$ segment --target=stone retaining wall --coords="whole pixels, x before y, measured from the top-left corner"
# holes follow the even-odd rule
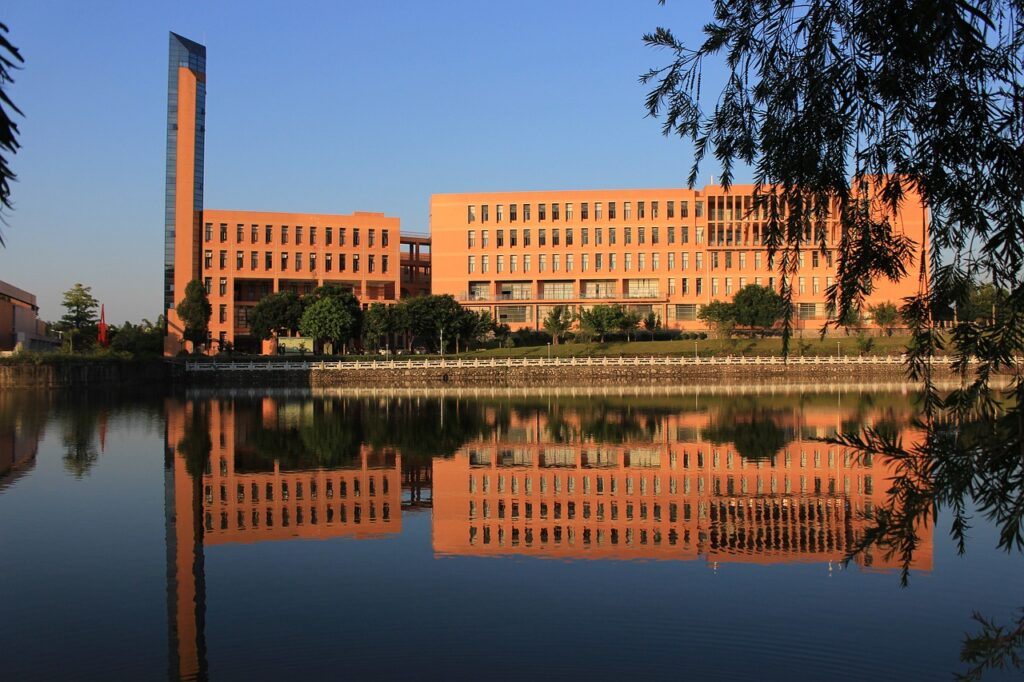
[[[241,370],[187,373],[187,384],[199,386],[217,386],[347,388],[539,387],[548,386],[627,386],[661,384],[693,384],[743,381],[748,384],[871,381],[900,381],[905,377],[902,365],[824,365],[702,365],[653,365],[619,366],[588,365],[543,367],[523,366],[440,367],[349,369]]]
[[[164,361],[155,360],[149,362],[87,361],[77,362],[73,361],[41,364],[0,364],[0,390],[30,388],[129,388],[156,387],[170,384],[177,367]]]

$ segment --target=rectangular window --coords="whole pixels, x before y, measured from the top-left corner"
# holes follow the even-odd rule
[[[509,215],[510,221],[514,222],[517,221],[517,204],[509,204]]]
[[[240,243],[244,241],[244,225],[240,224],[236,224],[236,242]]]
[[[367,243],[368,247],[374,247],[376,242],[375,241],[376,233],[375,229],[370,228],[372,229],[368,229],[368,236]]]
[[[513,273],[517,272],[518,258],[516,255],[510,255],[509,260],[509,272]]]
[[[331,272],[333,268],[333,254],[327,253],[325,256],[325,262],[324,266],[326,272]]]
[[[301,245],[303,241],[303,226],[295,226],[295,245]]]
[[[212,292],[212,278],[206,277],[204,280],[204,285],[207,295],[210,295]]]
[[[552,230],[552,246],[560,246],[560,230],[556,228]]]
[[[676,293],[676,280],[673,278],[668,278],[668,295],[673,297]]]
[[[651,227],[651,244],[659,244],[660,240],[659,233],[659,227]]]
[[[355,273],[360,272],[360,256],[357,254],[353,254],[352,259],[352,271]]]
[[[219,265],[220,269],[227,269],[227,251],[222,249],[219,253]]]
[[[546,204],[540,203],[542,204],[538,204],[538,221],[546,221]]]
[[[702,295],[703,289],[702,282],[702,278],[696,278],[695,283],[695,292],[698,296]]]
[[[224,323],[227,321],[227,307],[224,303],[219,306],[219,322]]]
[[[711,292],[712,296],[717,296],[719,292],[718,278],[712,278],[711,283],[712,283]]]
[[[338,246],[346,246],[346,228],[339,228],[338,233]]]
[[[531,230],[528,228],[523,229],[523,245],[527,247],[531,246]]]
[[[500,205],[496,205],[496,222],[504,222],[504,206],[499,204]]]
[[[632,227],[624,227],[624,244],[628,245],[632,244]]]
[[[624,256],[624,267],[625,271],[630,271],[632,268],[632,253],[625,253]]]
[[[481,205],[481,222],[489,222],[489,205]]]
[[[204,253],[204,269],[212,269],[212,250],[206,250]]]
[[[659,201],[651,201],[651,219],[659,219]]]
[[[530,273],[531,263],[531,254],[527,254],[523,256],[523,273]]]
[[[328,226],[325,230],[325,245],[331,246],[333,242],[333,228]]]
[[[689,252],[683,252],[681,255],[681,269],[685,271],[689,269]]]
[[[282,253],[280,261],[281,265],[281,270],[285,272],[288,268],[288,253]]]
[[[468,269],[468,273],[476,273],[476,256],[470,255],[468,258],[468,263],[467,267]]]
[[[595,271],[601,271],[603,264],[603,253],[596,253],[594,257],[594,267]]]
[[[467,208],[467,222],[471,223],[475,222],[477,217],[476,214],[476,206],[470,204]]]
[[[632,202],[626,201],[623,205],[623,220],[630,220],[632,217]]]
[[[476,230],[469,230],[467,234],[467,244],[468,248],[474,248],[476,241]]]
[[[486,249],[489,245],[489,230],[481,230],[481,246]]]
[[[250,240],[252,244],[258,243],[259,239],[259,229],[258,225],[251,225],[251,231]]]
[[[303,254],[298,252],[295,255],[295,271],[302,271],[303,258]]]
[[[643,227],[638,227],[638,244],[646,244],[646,229]]]
[[[666,202],[666,217],[670,219],[675,218],[675,202],[670,200]]]
[[[589,202],[581,202],[581,220],[589,220]]]
[[[281,244],[289,244],[289,229],[286,225],[281,227]]]
[[[565,203],[565,219],[570,222],[573,218],[573,203]]]
[[[812,294],[819,294],[819,277],[812,277]]]
[[[528,223],[531,219],[531,204],[523,204],[523,221]]]
[[[697,252],[695,255],[695,266],[697,270],[703,270],[703,252]]]
[[[236,251],[236,269],[240,270],[244,269],[244,251]]]
[[[612,227],[608,227],[608,245],[616,245],[616,228]]]
[[[538,239],[539,246],[546,246],[547,241],[546,240],[546,229],[542,228],[538,230],[538,235],[539,241]]]
[[[725,295],[729,296],[733,294],[732,287],[732,277],[725,277]]]
[[[496,246],[500,248],[504,246],[504,230],[499,228],[496,232]]]
[[[676,228],[671,226],[667,228],[667,238],[668,244],[672,245],[676,243]]]
[[[677,320],[686,321],[693,321],[697,319],[697,308],[696,304],[676,304],[676,316]]]
[[[538,259],[538,272],[543,273],[546,269],[546,254],[539,254]]]
[[[704,213],[704,201],[695,201],[695,217],[703,217]],[[684,202],[682,216],[686,218],[686,208]]]
[[[667,265],[669,270],[671,271],[675,270],[676,261],[675,256],[675,252],[668,252],[668,261]]]
[[[595,202],[594,208],[595,220],[603,220],[603,208],[601,202]]]
[[[375,255],[370,254],[372,255],[368,255],[367,262],[367,272],[371,273],[375,272]]]
[[[309,268],[310,272],[316,272],[316,263],[317,253],[309,253]]]
[[[642,252],[638,254],[638,271],[642,271],[645,269],[646,261],[646,254]]]
[[[594,229],[595,237],[595,245],[601,245],[603,236],[602,232],[602,228],[598,227]]]
[[[684,226],[680,228],[680,234],[681,238],[680,243],[685,244],[689,244],[689,228]]]
[[[273,269],[273,252],[265,252],[265,269],[269,271]]]
[[[581,228],[581,245],[585,246],[589,244],[589,232],[588,228]]]
[[[389,273],[389,255],[382,255],[381,260],[381,273]]]
[[[681,278],[681,293],[686,296],[689,292],[689,288],[688,285],[689,279],[687,278]]]
[[[360,246],[360,228],[352,228],[352,246]]]
[[[660,266],[660,254],[656,252],[651,254],[651,264],[652,270],[658,270]]]
[[[616,220],[616,202],[611,202],[611,200],[608,204],[608,220]]]
[[[746,269],[747,265],[747,252],[739,252],[739,269]]]
[[[250,255],[250,266],[253,271],[258,269],[258,251],[252,251]]]
[[[733,264],[733,254],[730,250],[725,253],[725,269],[731,269]],[[717,256],[717,252],[715,255]]]
[[[819,252],[815,250],[812,254],[812,268],[819,268]]]
[[[204,238],[207,243],[208,242],[212,241],[212,223],[205,223]]]
[[[509,232],[509,242],[511,247],[516,247],[518,244],[518,230],[512,228]]]
[[[617,261],[617,254],[613,252],[608,254],[608,261],[609,271],[613,271],[616,269]]]
[[[559,217],[560,207],[558,203],[553,203],[551,206],[552,221],[558,221]]]
[[[347,263],[346,254],[342,253],[343,254],[338,254],[338,271],[342,272],[346,271]]]
[[[552,254],[552,272],[558,272],[559,268],[559,254]]]
[[[273,229],[271,225],[265,225],[265,243],[268,244],[272,243],[272,233]]]
[[[572,228],[565,228],[565,246],[573,246],[573,232]]]
[[[220,242],[227,242],[227,224],[221,223],[219,226]]]
[[[798,294],[806,294],[806,286],[805,277],[798,277]]]
[[[227,278],[220,278],[219,283],[219,295],[222,296],[226,295],[227,291]]]
[[[489,256],[483,255],[481,258],[481,273],[489,273]]]
[[[317,241],[317,227],[311,226],[309,229],[309,241],[310,245],[316,245]]]
[[[504,273],[504,256],[498,255],[496,258],[496,273]]]

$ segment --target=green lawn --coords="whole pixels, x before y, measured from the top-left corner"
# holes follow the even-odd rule
[[[699,356],[754,355],[781,355],[781,339],[777,338],[762,339],[647,341],[592,343],[567,343],[556,346],[536,346],[482,350],[463,353],[460,357],[547,357],[549,353],[553,357],[582,357],[670,355],[692,355],[696,352]],[[803,339],[795,338],[791,341],[790,354],[794,356],[803,355],[834,356],[838,353],[855,356],[861,354],[857,337],[831,336],[823,340],[816,337]],[[903,353],[909,339],[906,335],[889,337],[871,337],[873,344],[870,354],[877,355],[898,354]]]

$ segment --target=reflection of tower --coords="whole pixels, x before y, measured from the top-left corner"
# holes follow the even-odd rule
[[[187,433],[189,424],[202,425],[194,411],[206,406],[197,404],[183,410],[178,404],[168,401],[166,411],[168,417],[165,439],[165,532],[167,571],[167,604],[169,649],[169,678],[174,679],[206,679],[205,618],[205,577],[202,515],[201,476],[189,473],[187,459],[178,454],[178,446],[189,437],[194,438],[199,434]]]
[[[200,233],[203,205],[206,73],[206,47],[170,32],[169,42],[168,109],[166,141],[165,218],[164,307],[167,311],[168,327],[164,351],[174,353],[181,349],[181,324],[173,310],[177,300],[183,295],[186,283],[200,277]]]

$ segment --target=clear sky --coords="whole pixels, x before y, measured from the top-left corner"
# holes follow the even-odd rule
[[[61,292],[80,280],[106,305],[108,322],[154,318],[161,312],[161,284],[168,30],[207,45],[208,63],[205,207],[209,208],[340,213],[366,209],[399,216],[404,231],[427,231],[431,193],[510,190],[684,186],[692,157],[690,143],[661,135],[659,121],[645,118],[641,72],[670,58],[641,44],[641,34],[663,24],[694,44],[710,14],[710,1],[672,0],[663,8],[654,0],[451,0],[279,2],[6,0],[0,18],[27,61],[8,91],[25,115],[20,123],[22,148],[13,160],[15,208],[3,229],[7,248],[0,250],[0,278],[39,295],[42,318],[59,319]],[[698,184],[704,185],[718,169],[707,163]]]

